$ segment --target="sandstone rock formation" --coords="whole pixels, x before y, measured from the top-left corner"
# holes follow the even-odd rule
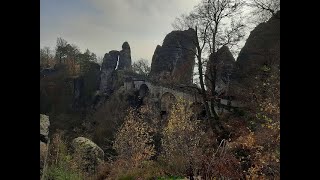
[[[49,121],[49,117],[45,115],[41,114],[40,115],[40,179],[42,175],[44,167],[45,167],[48,154],[48,139],[50,122]]]
[[[112,78],[113,72],[114,72],[117,65],[119,53],[119,51],[117,51],[113,50],[108,53],[105,54],[101,68],[100,89],[99,87],[101,93],[107,93],[113,88],[109,86],[112,84]]]
[[[131,69],[131,52],[130,47],[128,43],[129,42],[124,42],[122,46],[122,49],[119,54],[119,59],[118,68],[119,70],[126,69]]]
[[[237,59],[237,72],[233,78],[244,78],[247,76],[249,76],[259,69],[261,66],[266,64],[270,65],[274,65],[278,66],[280,63],[280,10],[275,15],[266,22],[258,25],[250,34],[244,46],[241,50]]]
[[[98,90],[100,86],[100,66],[98,63],[92,62],[88,62],[86,69],[86,71],[82,74],[81,75],[83,79],[84,87],[84,91],[85,91],[90,94],[86,94],[86,96],[91,96],[94,92]]]
[[[73,110],[84,110],[92,105],[94,96],[99,89],[100,83],[100,65],[96,63],[92,62],[88,63],[87,71],[80,76],[74,78],[73,81]]]
[[[195,62],[195,53],[196,48],[194,42],[197,37],[195,31],[191,28],[184,31],[173,31],[166,36],[163,42],[162,46],[158,45],[155,50],[152,60],[150,76],[153,81],[159,81],[163,83],[180,84],[191,84],[192,82],[193,70]]]
[[[120,52],[115,50],[110,51],[110,52],[105,54],[101,68],[100,83],[100,85],[99,92],[105,95],[110,95],[114,89],[113,85],[116,78],[116,73],[115,75],[116,70],[127,70],[131,69],[131,51],[128,42],[124,42],[122,46],[122,50]]]
[[[216,76],[216,87],[215,91],[219,94],[224,93],[227,91],[230,81],[230,79],[233,69],[235,65],[235,60],[232,54],[227,46],[223,46],[214,54],[210,57],[208,63],[207,62],[206,76],[205,81],[206,79],[206,85],[210,90],[211,88],[211,81],[206,77],[213,77],[214,72],[215,70]]]
[[[104,161],[104,153],[102,149],[89,139],[82,137],[77,137],[72,141],[72,145],[71,143],[74,152],[74,156],[79,158],[79,162],[82,166],[84,171],[91,173],[95,171],[98,165]]]

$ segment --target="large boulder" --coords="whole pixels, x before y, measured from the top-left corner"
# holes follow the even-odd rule
[[[76,137],[72,142],[72,147],[74,152],[74,156],[77,157],[82,165],[83,170],[90,173],[94,172],[100,163],[101,164],[104,160],[104,153],[102,149],[89,139],[82,137]]]
[[[50,125],[49,116],[43,115],[45,114],[40,114],[40,141],[41,141],[45,143],[47,143],[48,142],[49,128]]]
[[[120,70],[131,69],[131,52],[130,47],[128,43],[129,42],[124,42],[122,46],[122,49],[119,54],[119,58],[118,69]]]
[[[195,53],[196,47],[194,43],[197,37],[195,30],[191,29],[183,31],[173,31],[166,36],[163,42],[162,46],[158,45],[155,50],[152,59],[151,69],[150,76],[152,80],[163,83],[178,84],[192,84],[193,76],[193,70],[195,62]]]

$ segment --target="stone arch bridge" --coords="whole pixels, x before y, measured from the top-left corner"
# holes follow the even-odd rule
[[[124,85],[126,90],[134,89],[139,91],[139,97],[142,98],[146,96],[147,94],[152,99],[157,102],[159,102],[160,108],[161,106],[161,111],[168,111],[170,108],[171,104],[175,102],[180,98],[188,101],[192,104],[196,103],[200,103],[202,102],[201,95],[195,91],[191,91],[184,88],[177,89],[178,87],[172,88],[174,87],[167,87],[143,80],[134,80],[130,81],[126,81]]]
[[[186,100],[190,102],[190,106],[199,109],[199,108],[203,103],[201,96],[197,90],[191,88],[183,87],[166,87],[162,85],[158,85],[155,83],[149,81],[143,80],[129,80],[131,81],[126,81],[124,84],[126,90],[134,89],[139,91],[139,97],[142,98],[146,96],[147,94],[149,98],[150,98],[155,102],[159,103],[159,107],[161,108],[161,111],[167,112],[169,111],[172,104],[176,102],[179,98]],[[240,107],[239,103],[233,101],[231,102],[227,100],[223,99],[221,99],[220,104],[221,104],[223,108],[221,108],[217,107],[216,109],[218,113],[220,113],[229,108],[224,108],[224,106],[236,107]]]

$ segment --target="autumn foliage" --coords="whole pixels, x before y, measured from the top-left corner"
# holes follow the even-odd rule
[[[195,119],[189,103],[180,98],[172,107],[165,122],[161,121],[156,113],[156,111],[149,106],[143,106],[139,109],[131,109],[127,114],[124,123],[118,131],[114,145],[118,155],[116,159],[112,164],[111,173],[110,177],[128,177],[145,179],[159,177],[170,177],[174,176],[187,177],[193,176],[205,179],[280,179],[280,108],[279,75],[266,69],[268,75],[263,78],[257,78],[253,81],[252,94],[248,93],[242,96],[248,98],[255,98],[248,103],[246,108],[238,111],[221,116],[221,121],[228,134],[227,138],[217,141],[217,132],[213,132],[210,128],[205,128],[205,122]],[[155,136],[160,137],[160,147],[156,148]]]

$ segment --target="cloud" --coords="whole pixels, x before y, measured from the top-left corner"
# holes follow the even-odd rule
[[[161,44],[164,38],[172,29],[171,24],[175,18],[182,14],[190,11],[200,0],[93,0],[89,1],[85,0],[77,1],[72,0],[68,1],[54,0],[41,0],[41,26],[40,33],[41,39],[40,46],[46,45],[51,47],[55,46],[56,38],[61,37],[65,39],[69,42],[78,45],[82,50],[88,48],[99,56],[103,56],[107,52],[111,50],[121,50],[121,46],[124,41],[128,41],[132,50],[132,59],[137,60],[140,58],[151,60],[155,48],[157,44]]]

